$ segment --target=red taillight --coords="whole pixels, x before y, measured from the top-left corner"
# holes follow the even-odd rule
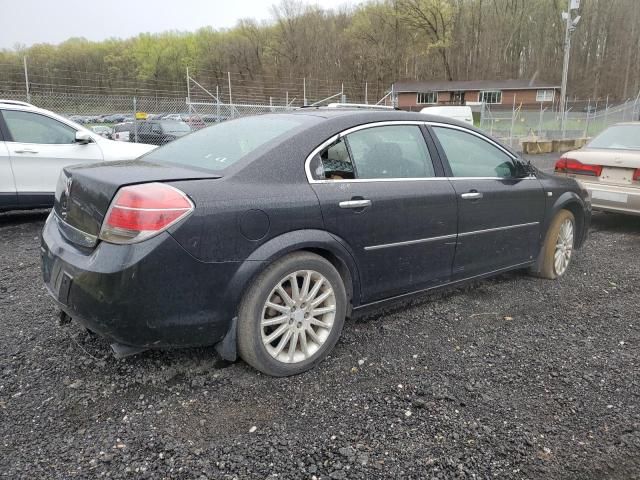
[[[598,177],[601,175],[603,166],[597,165],[592,165],[584,164],[574,159],[566,157],[562,157],[555,163],[555,173],[564,173],[581,175],[594,176]]]
[[[114,243],[132,243],[141,241],[156,235],[192,212],[194,207],[192,203],[184,193],[173,187],[160,183],[149,183],[124,187],[119,190],[113,200],[105,218],[100,235],[100,239]]]
[[[639,168],[635,170],[633,177],[633,181],[640,181],[640,168]]]

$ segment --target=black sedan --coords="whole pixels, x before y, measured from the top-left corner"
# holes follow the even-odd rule
[[[124,355],[151,348],[216,345],[223,358],[235,359],[237,353],[252,366],[271,375],[283,376],[303,372],[321,361],[336,344],[346,318],[372,307],[422,292],[515,269],[526,269],[546,279],[562,276],[587,233],[591,212],[586,192],[575,180],[542,174],[494,140],[470,126],[443,118],[405,112],[304,109],[295,112],[237,119],[198,131],[133,161],[66,168],[60,178],[54,207],[42,233],[42,262],[45,285],[64,313],[110,341],[117,354]]]

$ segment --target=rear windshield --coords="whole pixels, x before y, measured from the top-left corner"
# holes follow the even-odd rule
[[[190,132],[191,130],[188,124],[182,121],[162,121],[161,124],[164,132],[178,133],[185,132]]]
[[[621,149],[640,150],[640,124],[635,125],[619,125],[610,127],[601,133],[588,143],[588,147],[592,148],[615,149]]]
[[[203,129],[174,141],[156,150],[145,156],[146,160],[174,163],[216,171],[222,170],[230,166],[243,157],[257,150],[263,145],[284,135],[288,132],[302,125],[304,118],[297,118],[293,116],[266,115],[260,116],[246,117],[221,123]]]

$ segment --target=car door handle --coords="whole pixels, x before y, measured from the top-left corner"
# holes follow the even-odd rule
[[[24,148],[26,149],[15,150],[15,153],[25,153],[34,154],[39,152],[37,151],[32,149]]]
[[[359,200],[355,200],[343,201],[339,203],[339,207],[345,209],[349,208],[350,209],[360,209],[368,207],[372,204],[371,200],[365,199],[361,199]]]
[[[475,200],[483,198],[483,194],[480,192],[467,192],[469,193],[465,193],[461,194],[461,198],[467,200]]]

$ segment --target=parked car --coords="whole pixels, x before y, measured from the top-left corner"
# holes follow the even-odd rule
[[[207,126],[200,115],[190,115],[186,120],[185,118],[185,123],[190,127],[192,131],[198,130],[206,127]]]
[[[145,349],[216,344],[224,359],[234,360],[237,352],[250,364],[267,374],[281,376],[300,373],[321,362],[337,343],[346,317],[418,293],[525,267],[544,278],[557,278],[566,273],[574,249],[582,246],[591,219],[587,193],[575,180],[544,174],[483,133],[461,122],[411,112],[306,109],[291,113],[270,114],[227,121],[174,141],[135,161],[65,169],[58,183],[55,207],[42,232],[42,272],[48,290],[65,314],[108,339],[119,356]]]
[[[186,122],[171,120],[153,120],[151,121],[143,121],[137,122],[138,134],[138,141],[144,143],[156,145],[163,145],[192,132],[191,128]]]
[[[635,215],[640,215],[640,122],[619,123],[608,128],[595,137],[583,148],[565,153],[558,161],[555,166],[555,171],[558,175],[572,177],[580,181],[588,191],[593,208],[597,210]]]
[[[107,139],[55,113],[20,102],[0,100],[0,211],[15,209],[43,208],[52,206],[56,183],[63,167],[74,164],[84,164],[112,160],[133,159],[155,148],[149,145],[124,145]]]
[[[181,114],[168,114],[161,118],[165,120],[183,121],[183,119]]]
[[[134,122],[123,122],[113,126],[112,140],[119,141],[129,142],[131,139],[131,133],[134,127]]]
[[[110,127],[102,125],[98,125],[96,126],[92,126],[90,130],[100,135],[105,138],[111,139],[113,133],[113,129]]]
[[[473,114],[470,106],[434,106],[421,109],[421,113],[446,117],[473,125]]]

